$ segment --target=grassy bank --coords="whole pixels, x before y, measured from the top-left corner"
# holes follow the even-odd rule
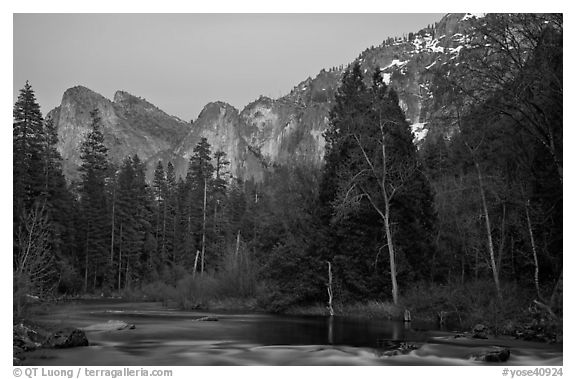
[[[503,302],[499,303],[491,281],[479,281],[462,285],[416,285],[404,292],[398,306],[386,301],[375,301],[347,304],[335,303],[334,310],[336,315],[356,318],[402,320],[405,308],[409,310],[413,321],[434,323],[439,327],[457,331],[469,331],[479,324],[486,326],[491,334],[500,335],[510,335],[529,340],[549,342],[560,342],[562,338],[562,308],[546,309],[536,304],[533,289],[507,282],[503,287]],[[304,315],[330,315],[326,304],[317,304],[293,306],[286,310],[287,314]]]
[[[456,331],[470,331],[477,323],[486,326],[490,334],[501,335],[511,335],[526,339],[551,342],[560,341],[562,337],[562,305],[547,309],[536,305],[533,288],[512,283],[503,283],[503,301],[499,302],[492,282],[487,280],[455,285],[424,284],[415,284],[401,292],[400,302],[397,306],[387,300],[374,300],[363,302],[341,302],[335,297],[333,307],[336,315],[361,319],[377,319],[402,320],[406,309],[410,311],[412,321],[433,323],[437,326]],[[160,280],[144,285],[139,288],[124,290],[119,296],[126,301],[148,301],[161,302],[165,305],[186,310],[231,311],[250,311],[280,313],[296,315],[329,315],[327,304],[322,302],[303,304],[292,298],[290,304],[280,309],[269,301],[271,288],[254,280],[248,280],[240,275],[207,275],[194,277],[186,275],[170,283]],[[547,289],[545,293],[550,295],[553,289]]]
[[[354,318],[367,319],[376,319],[403,320],[404,309],[389,302],[379,301],[374,300],[363,303],[337,304],[332,305],[336,315]],[[307,306],[294,306],[287,309],[284,313],[295,315],[319,315],[328,316],[329,312],[328,307],[324,304],[315,304]]]
[[[148,301],[161,302],[166,306],[170,305],[185,310],[201,309],[206,310],[249,310],[253,311],[260,310],[257,303],[257,296],[258,288],[254,280],[247,281],[243,276],[216,275],[205,274],[207,275],[194,277],[190,275],[183,275],[179,280],[169,283],[159,280],[146,284],[139,288],[124,289],[120,295],[124,299],[131,301]]]

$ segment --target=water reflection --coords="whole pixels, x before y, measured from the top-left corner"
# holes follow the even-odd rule
[[[333,326],[334,318],[331,314],[328,319],[328,344],[332,345],[334,344],[333,331]]]
[[[200,322],[195,320],[208,313],[161,309],[158,305],[142,304],[119,304],[114,307],[103,308],[86,305],[58,309],[46,316],[44,321],[48,321],[83,327],[111,319],[119,320],[136,325],[136,329],[113,332],[89,332],[88,337],[92,345],[86,348],[59,350],[40,350],[30,355],[26,363],[35,365],[173,365],[267,364],[274,365],[392,364],[397,365],[432,364],[478,364],[467,359],[468,355],[483,344],[502,344],[511,348],[512,356],[509,365],[519,364],[540,365],[562,363],[562,347],[551,347],[547,345],[530,345],[521,341],[499,340],[467,342],[445,333],[439,337],[435,336],[418,323],[407,323],[384,320],[355,320],[337,316],[329,317],[296,317],[259,314],[218,314],[219,322]],[[419,349],[397,356],[387,356],[387,352],[409,345],[417,345]]]

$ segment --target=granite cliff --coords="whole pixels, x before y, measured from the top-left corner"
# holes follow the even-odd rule
[[[116,92],[112,101],[84,87],[74,87],[65,92],[60,106],[48,114],[54,119],[60,138],[59,149],[63,156],[65,173],[70,178],[76,178],[79,164],[79,145],[90,125],[89,112],[95,108],[99,109],[103,120],[105,139],[112,162],[119,163],[127,155],[138,154],[147,164],[149,176],[158,160],[174,162],[178,175],[183,175],[194,147],[201,137],[207,137],[213,151],[223,150],[231,163],[230,170],[233,176],[261,180],[265,169],[273,164],[285,164],[298,161],[313,165],[321,164],[324,153],[323,131],[328,127],[329,112],[345,67],[322,70],[313,78],[306,79],[293,88],[290,93],[277,99],[261,97],[249,104],[241,111],[226,103],[216,102],[207,104],[193,125],[167,114],[145,100],[123,91]],[[433,120],[440,115],[445,107],[440,97],[435,97],[432,83],[447,72],[437,68],[455,63],[462,49],[466,48],[472,34],[470,22],[478,17],[471,14],[448,14],[435,24],[401,38],[387,38],[380,46],[368,48],[356,58],[368,81],[375,70],[380,70],[384,81],[397,91],[401,105],[412,128],[416,144],[424,139]]]

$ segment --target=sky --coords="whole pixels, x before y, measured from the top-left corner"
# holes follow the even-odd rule
[[[314,76],[322,69],[349,63],[368,47],[381,44],[384,39],[414,32],[441,19],[442,14],[390,14],[378,13],[356,14],[157,14],[27,14],[17,13],[13,15],[13,103],[27,80],[31,83],[44,115],[60,104],[65,89],[81,84],[111,100],[118,89],[146,99],[166,112],[186,120],[196,119],[204,106],[211,101],[226,101],[240,110],[261,95],[277,98],[286,94],[301,81]]]

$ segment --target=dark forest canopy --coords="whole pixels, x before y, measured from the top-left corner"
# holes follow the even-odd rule
[[[14,106],[13,124],[14,238],[13,258],[15,310],[21,311],[28,293],[44,297],[82,294],[143,293],[148,299],[177,300],[182,307],[207,306],[213,299],[255,299],[261,308],[281,312],[291,307],[327,302],[327,261],[333,271],[333,293],[336,304],[379,300],[410,307],[434,307],[438,311],[461,306],[462,313],[471,310],[444,295],[454,289],[450,296],[480,296],[477,307],[532,298],[557,310],[555,299],[563,268],[562,115],[562,32],[555,28],[534,28],[535,19],[523,17],[495,18],[480,31],[495,42],[506,41],[509,21],[534,40],[519,62],[514,55],[469,53],[467,68],[463,65],[444,82],[435,81],[435,90],[453,105],[442,122],[458,127],[448,135],[442,125],[434,125],[418,150],[394,89],[385,85],[379,73],[366,78],[356,63],[347,68],[332,107],[326,138],[326,152],[323,168],[296,164],[270,167],[262,184],[231,177],[225,152],[214,151],[204,137],[193,151],[185,177],[177,179],[172,163],[158,162],[151,183],[145,180],[145,165],[137,155],[127,156],[118,168],[108,160],[97,109],[91,114],[92,126],[81,147],[81,177],[79,183],[66,183],[56,147],[57,135],[50,121],[44,120],[31,87],[27,82]],[[508,69],[488,91],[477,77]],[[476,294],[461,295],[470,283],[476,283]],[[422,299],[435,295],[435,304]]]

